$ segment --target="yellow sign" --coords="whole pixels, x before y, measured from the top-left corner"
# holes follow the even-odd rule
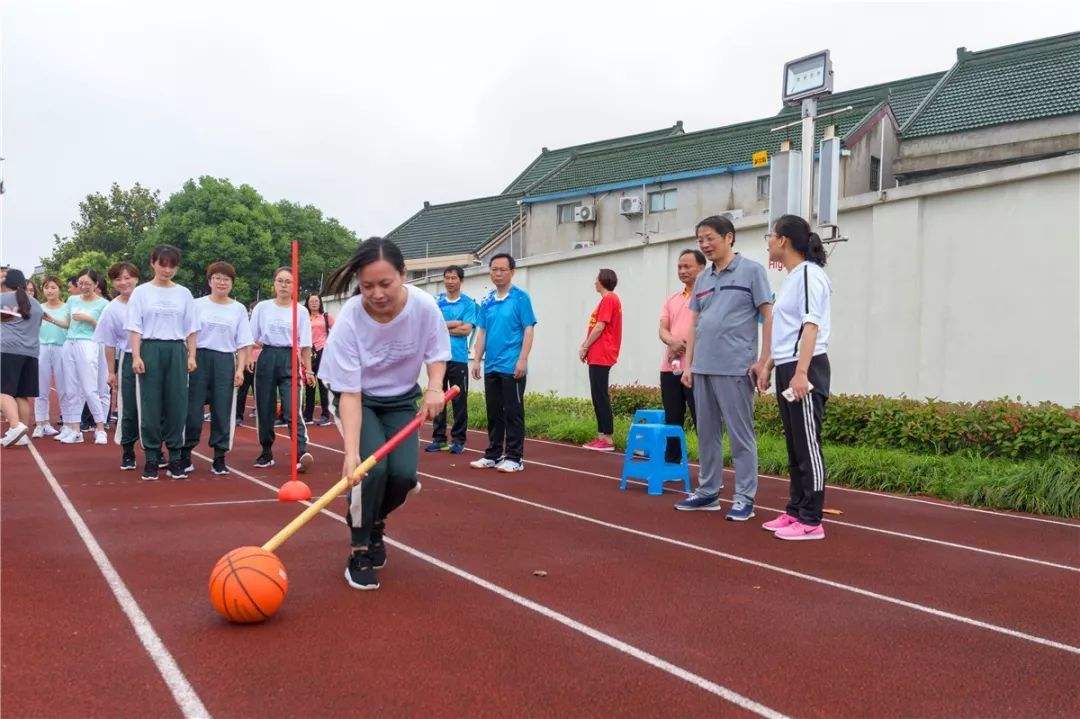
[[[752,153],[752,167],[760,167],[768,164],[769,158],[767,150],[763,150]]]

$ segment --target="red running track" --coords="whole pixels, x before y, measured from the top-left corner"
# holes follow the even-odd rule
[[[757,528],[772,512],[742,526],[722,521],[722,513],[675,513],[676,493],[650,498],[640,486],[617,490],[620,459],[561,445],[529,441],[525,473],[500,475],[467,467],[474,455],[422,454],[423,490],[392,516],[390,557],[378,592],[351,591],[341,578],[347,549],[347,531],[335,517],[319,516],[278,551],[290,574],[290,593],[279,615],[260,627],[234,627],[216,618],[205,596],[207,572],[219,555],[236,546],[261,543],[300,510],[271,500],[287,470],[251,468],[257,449],[252,429],[238,429],[230,478],[210,478],[203,460],[191,481],[146,483],[116,469],[117,448],[37,442],[41,460],[77,511],[173,661],[172,691],[125,616],[35,459],[25,449],[2,452],[2,691],[0,711],[11,716],[196,715],[198,707],[215,716],[368,714],[476,716],[1075,716],[1080,714],[1080,617],[1073,599],[1080,584],[1080,524],[1063,520],[1043,522],[864,493],[830,491],[829,504],[845,512],[829,525],[826,542],[783,544]],[[306,479],[317,493],[337,481],[340,440],[332,428],[311,428],[316,468]],[[762,477],[759,504],[781,509],[787,485]],[[178,675],[191,694],[176,690]]]

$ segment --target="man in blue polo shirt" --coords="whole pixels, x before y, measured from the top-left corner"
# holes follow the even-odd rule
[[[479,380],[483,363],[489,442],[484,457],[470,463],[475,468],[494,468],[502,472],[515,472],[523,470],[524,428],[524,398],[528,357],[532,347],[536,320],[529,295],[512,284],[516,263],[510,254],[501,253],[492,257],[489,263],[490,276],[495,288],[482,302],[478,316],[472,377]]]
[[[448,449],[453,454],[462,454],[466,443],[467,421],[469,338],[476,324],[478,309],[476,303],[468,296],[460,292],[464,274],[463,268],[454,264],[446,268],[443,273],[445,292],[438,295],[437,302],[445,320],[450,336],[451,358],[447,365],[443,385],[444,391],[455,384],[461,388],[460,394],[452,401],[454,420],[450,436],[451,442]],[[446,407],[434,418],[432,440],[424,451],[437,452],[447,448],[446,417]]]
[[[686,499],[676,504],[678,510],[716,510],[720,508],[719,490],[723,487],[723,459],[722,436],[725,428],[729,436],[735,473],[734,504],[725,519],[742,522],[754,516],[758,461],[753,418],[754,390],[758,377],[767,371],[771,351],[768,342],[763,342],[758,354],[758,316],[762,318],[765,336],[769,338],[772,319],[772,295],[764,266],[734,252],[735,228],[726,216],[710,216],[697,224],[696,234],[700,250],[712,263],[696,277],[689,304],[692,326],[685,353],[683,384],[693,388],[701,465],[697,490]]]

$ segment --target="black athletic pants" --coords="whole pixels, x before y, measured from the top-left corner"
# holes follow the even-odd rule
[[[609,378],[611,367],[593,364],[589,364],[588,369],[592,404],[597,419],[598,433],[611,436],[614,430],[613,419],[609,390]]]
[[[312,371],[316,376],[316,386],[318,390],[318,402],[321,407],[321,418],[330,418],[328,391],[326,387],[318,377],[318,372],[320,367],[323,350],[313,350],[312,359]],[[304,412],[304,420],[310,424],[313,420],[315,407],[316,403],[315,388],[311,388],[305,393]]]
[[[692,388],[685,387],[681,382],[681,376],[668,372],[660,372],[660,384],[663,407],[665,412],[665,424],[684,427],[687,406],[696,429],[696,413]],[[681,463],[681,450],[677,438],[668,438],[665,454],[665,461],[671,463]]]
[[[484,374],[485,398],[488,424],[489,444],[485,452],[485,458],[497,461],[503,458],[518,462],[522,461],[524,444],[524,395],[526,383],[526,375],[516,380],[512,373],[497,373],[489,372]]]
[[[788,451],[791,482],[789,486],[790,498],[786,508],[786,513],[807,525],[816,526],[821,523],[826,475],[825,465],[820,443],[822,422],[830,384],[830,368],[827,354],[813,357],[808,369],[808,380],[815,387],[802,401],[790,402],[781,395],[789,387],[798,362],[790,362],[776,366],[776,393]]]
[[[454,419],[450,435],[453,442],[458,444],[465,445],[467,436],[467,422],[468,418],[467,401],[469,368],[467,363],[448,361],[442,388],[444,392],[454,385],[459,386],[462,391],[452,401],[452,408]],[[446,443],[447,439],[446,427],[448,410],[445,406],[443,411],[434,418],[432,438],[434,442]]]

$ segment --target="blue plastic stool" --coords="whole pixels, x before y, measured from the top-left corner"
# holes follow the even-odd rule
[[[683,481],[684,491],[689,494],[691,490],[686,441],[682,427],[663,424],[639,424],[635,422],[631,427],[628,436],[619,490],[626,490],[629,478],[646,480],[649,495],[662,496],[665,482]],[[671,437],[679,438],[681,450],[681,461],[677,463],[669,463],[665,461],[666,440]]]
[[[666,420],[666,415],[664,409],[637,409],[633,415],[632,424],[665,424]]]

